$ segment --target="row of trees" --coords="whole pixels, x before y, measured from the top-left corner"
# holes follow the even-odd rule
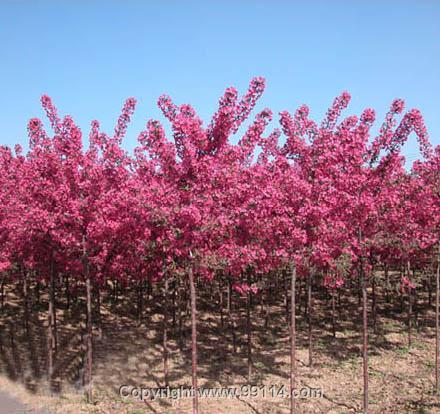
[[[264,90],[265,79],[255,78],[241,98],[235,88],[228,88],[219,101],[219,108],[205,128],[191,105],[176,106],[168,96],[159,97],[158,105],[172,126],[172,140],[168,140],[160,121],[149,120],[132,155],[123,150],[122,141],[137,101],[127,99],[112,136],[101,131],[98,121],[92,122],[88,146],[84,145],[81,131],[70,116],[60,118],[50,99],[43,95],[42,102],[54,134],[48,136],[41,121],[35,118],[29,122],[29,149],[25,154],[17,144],[14,151],[7,147],[0,148],[0,272],[4,280],[20,281],[25,286],[33,281],[47,287],[49,294],[48,327],[48,377],[53,376],[53,351],[55,347],[55,311],[56,279],[63,275],[70,290],[79,283],[87,287],[87,393],[91,400],[92,348],[92,291],[104,287],[110,281],[141,286],[144,280],[154,283],[173,275],[189,279],[192,320],[192,367],[193,387],[197,389],[197,340],[196,279],[207,284],[224,277],[243,296],[251,296],[278,271],[290,273],[290,298],[291,366],[291,389],[296,385],[295,350],[295,289],[297,277],[306,279],[311,304],[312,282],[320,274],[329,290],[337,289],[347,279],[357,279],[360,283],[363,301],[364,411],[368,412],[368,387],[367,286],[375,266],[384,266],[386,270],[405,266],[401,284],[410,291],[414,288],[410,271],[411,267],[423,268],[438,260],[440,213],[440,147],[430,146],[422,116],[418,110],[404,111],[404,101],[395,99],[376,137],[369,132],[375,120],[375,112],[368,108],[359,116],[339,117],[351,99],[346,91],[335,99],[320,125],[310,119],[308,106],[301,106],[293,115],[286,111],[280,113],[280,127],[266,132],[274,114],[267,108],[256,115],[236,144],[231,141],[250,114]],[[410,172],[405,169],[401,148],[413,132],[418,140],[423,159],[414,162]],[[439,387],[438,272],[437,268],[437,349],[436,380]],[[197,397],[195,393],[192,412],[197,413]],[[310,329],[310,365],[313,359]],[[295,402],[292,398],[290,410],[295,411]]]

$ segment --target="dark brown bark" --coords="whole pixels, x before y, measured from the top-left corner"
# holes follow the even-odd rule
[[[102,327],[101,306],[101,290],[99,285],[96,285],[96,291],[95,289],[96,297],[96,321],[98,333],[98,337],[100,341],[102,338]]]
[[[377,326],[376,322],[377,308],[376,289],[376,283],[374,275],[372,275],[372,309],[371,309],[373,324],[373,329],[374,333],[377,333]]]
[[[264,328],[268,330],[269,325],[270,311],[271,300],[272,294],[272,279],[271,276],[268,282],[268,288],[266,289],[266,293],[264,303]]]
[[[177,287],[178,285],[174,282],[172,285],[172,326],[174,330],[176,326],[176,295]]]
[[[229,323],[231,334],[232,344],[232,348],[233,354],[237,354],[237,348],[236,327],[235,320],[233,312],[233,305],[232,284],[230,280],[229,279],[228,286],[227,307]]]
[[[289,296],[287,284],[286,272],[283,271],[283,283],[285,295],[284,296],[285,315],[286,319],[286,323],[289,323]]]
[[[385,299],[388,304],[390,300],[389,294],[390,288],[389,269],[388,264],[386,264],[384,265],[385,283]]]
[[[166,272],[164,274],[164,287],[163,310],[163,364],[164,382],[164,386],[167,387],[170,385],[168,380],[169,376],[168,363],[168,305],[167,307],[168,299],[168,276]]]
[[[252,364],[253,366],[252,359],[252,330],[250,314],[252,296],[252,292],[248,292],[247,296],[246,309],[246,323],[247,345],[247,354],[248,382],[250,385],[252,382]]]
[[[118,284],[117,280],[114,280],[113,287],[113,299],[112,299],[114,307],[117,303],[118,295]]]
[[[66,305],[66,309],[70,309],[71,298],[70,291],[69,280],[69,276],[67,273],[64,278],[65,286]]]
[[[296,268],[294,264],[292,264],[291,271],[291,302],[290,325],[291,348],[290,351],[290,394],[291,396],[290,413],[293,414],[295,413],[296,406],[296,402],[294,396],[296,380],[296,316],[295,312],[296,308],[295,294],[296,276]]]
[[[195,287],[193,269],[191,264],[188,271],[189,275],[190,292],[191,306],[191,328],[192,333],[191,337],[192,339],[191,343],[192,351],[192,388],[193,392],[192,407],[192,414],[198,414],[198,398],[197,375],[197,325],[196,302],[196,291]]]
[[[142,322],[143,310],[144,305],[143,300],[143,280],[139,280],[138,283],[138,298],[137,317],[139,325]]]
[[[431,272],[429,272],[428,279],[427,288],[428,286],[428,304],[430,308],[432,305],[432,281]],[[434,271],[434,266],[433,269]]]
[[[179,341],[181,345],[183,342],[183,320],[184,314],[183,316],[184,308],[184,300],[182,288],[181,284],[185,282],[181,281],[180,280],[178,287],[178,327]]]
[[[408,348],[410,348],[412,344],[412,289],[409,285],[408,290]],[[409,281],[410,279],[411,272],[410,267],[410,262],[408,262],[407,265],[407,275]]]
[[[87,316],[86,325],[86,361],[85,382],[87,403],[91,403],[93,398],[92,379],[92,357],[93,353],[92,348],[92,288],[91,283],[90,270],[88,258],[88,254],[86,248],[86,241],[84,236],[83,239],[83,263],[84,273],[86,284],[86,318]]]
[[[29,307],[28,280],[28,276],[26,271],[23,267],[22,273],[23,271],[23,292],[24,312],[24,324],[26,332],[27,333],[29,333]]]
[[[224,324],[223,305],[223,290],[221,282],[221,280],[220,279],[218,283],[219,295],[219,301],[220,317],[221,327],[223,330]]]
[[[363,389],[363,413],[367,414],[369,409],[368,406],[368,329],[367,296],[367,283],[364,271],[363,272],[362,260],[361,262],[361,268],[360,266],[362,288],[363,320]]]
[[[440,319],[439,315],[440,311],[440,243],[437,258],[436,285],[436,348],[435,355],[436,353],[435,362],[435,366],[436,372],[435,374],[436,388],[437,394],[440,390],[440,380],[439,375],[440,377]]]
[[[47,377],[49,385],[49,389],[52,390],[52,383],[54,367],[54,354],[55,344],[54,325],[55,305],[54,301],[55,293],[55,271],[54,260],[52,256],[50,265],[49,286],[49,297],[48,320],[47,349],[48,359],[48,368]]]
[[[91,293],[91,282],[89,272],[90,271],[86,270],[86,284],[87,306],[87,356],[86,379],[86,390],[87,402],[91,403],[93,398],[92,383],[92,309],[91,302],[92,304]]]
[[[34,294],[36,299],[36,303],[39,309],[40,305],[40,297],[41,285],[39,281],[37,279],[34,289]]]
[[[312,305],[312,278],[310,273],[309,273],[307,281],[307,308],[308,330],[308,346],[309,356],[308,354],[309,359],[308,363],[309,367],[311,367],[313,363],[312,340],[313,342],[312,333],[312,320],[313,316],[312,314],[313,310]]]
[[[332,332],[333,338],[336,338],[336,315],[335,296],[335,292],[333,288],[331,288],[331,293],[332,311]]]
[[[7,276],[3,275],[1,283],[1,307],[2,313],[4,310],[4,288],[6,280],[6,277]]]
[[[413,317],[416,329],[419,333],[420,324],[419,326],[419,314],[418,295],[418,290],[416,289],[415,288],[412,295],[413,297]],[[415,278],[412,279],[415,280]]]

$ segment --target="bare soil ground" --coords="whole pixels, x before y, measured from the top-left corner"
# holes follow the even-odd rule
[[[27,330],[25,325],[20,294],[10,288],[6,292],[7,301],[0,315],[0,387],[34,408],[48,408],[53,414],[104,413],[130,414],[153,413],[191,413],[191,398],[147,400],[120,397],[118,393],[122,385],[157,388],[163,385],[162,360],[162,315],[160,311],[160,296],[146,300],[144,317],[141,324],[136,321],[133,300],[129,298],[114,305],[103,297],[102,308],[102,337],[96,329],[94,340],[94,404],[86,404],[81,387],[83,352],[81,345],[79,309],[83,309],[83,302],[67,310],[61,302],[57,311],[58,325],[58,346],[52,395],[50,395],[45,377],[46,353],[46,321],[47,307],[33,305]],[[406,303],[401,304],[398,297],[387,303],[378,288],[378,311],[376,329],[371,325],[369,343],[370,408],[372,413],[440,413],[440,396],[434,392],[434,358],[435,344],[434,307],[428,305],[426,296],[419,293],[415,307],[417,315],[411,349],[407,345],[407,324]],[[323,389],[323,398],[298,399],[299,413],[361,413],[362,405],[361,311],[352,292],[342,295],[338,309],[336,339],[332,335],[330,302],[323,291],[315,294],[313,334],[314,338],[314,365],[308,368],[307,325],[303,305],[298,317],[298,386]],[[238,414],[281,414],[289,412],[289,399],[267,393],[270,386],[289,386],[289,338],[283,305],[281,301],[270,307],[269,327],[265,328],[262,309],[257,303],[252,312],[252,328],[254,384],[267,386],[265,396],[230,398],[200,398],[199,413]],[[222,329],[219,314],[212,312],[212,299],[207,295],[199,298],[199,386],[208,388],[239,387],[247,384],[245,317],[245,307],[236,310],[238,349],[236,354],[232,354],[231,335],[226,318]],[[183,339],[179,340],[177,329],[170,328],[169,365],[171,387],[191,387],[190,319],[186,315],[183,328]]]

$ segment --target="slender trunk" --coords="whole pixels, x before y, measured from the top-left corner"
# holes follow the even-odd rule
[[[372,275],[372,311],[373,329],[374,333],[377,333],[376,316],[377,309],[376,308],[377,304],[376,293],[376,283],[374,275]]]
[[[361,263],[362,290],[363,306],[363,379],[364,383],[363,400],[363,413],[367,414],[369,410],[368,409],[368,325],[367,302],[367,283],[364,272],[362,266],[362,261]]]
[[[412,344],[412,289],[410,285],[408,288],[408,348],[410,348]],[[408,260],[407,267],[407,276],[410,281],[410,273],[411,275],[410,267],[410,263]]]
[[[232,297],[232,284],[230,280],[229,279],[228,286],[227,306],[229,322],[231,332],[232,344],[232,348],[233,354],[237,354],[237,347],[236,332],[235,319],[233,314]]]
[[[309,367],[312,367],[313,362],[312,345],[312,311],[312,281],[311,274],[309,273],[307,281],[307,289],[308,287],[307,294],[307,304],[308,313],[307,311],[308,323],[308,339],[309,355],[309,359],[308,363]]]
[[[412,344],[412,291],[411,286],[408,290],[408,348],[410,348]]]
[[[224,324],[223,305],[223,290],[220,279],[218,284],[219,294],[219,299],[220,317],[221,327],[223,330]]]
[[[4,289],[6,278],[6,277],[7,276],[3,275],[1,283],[1,307],[2,313],[4,310]]]
[[[177,284],[174,282],[173,281],[172,288],[172,324],[173,330],[175,330],[176,324],[176,296]]]
[[[296,268],[294,264],[292,264],[291,273],[291,303],[290,326],[291,345],[290,354],[290,394],[291,400],[290,409],[290,413],[293,414],[295,413],[296,403],[294,396],[295,392],[296,374],[296,317],[295,313],[296,305],[295,298],[296,272]]]
[[[54,327],[54,274],[55,270],[54,265],[54,260],[52,256],[50,266],[49,294],[48,320],[47,348],[48,360],[48,372],[47,376],[50,392],[52,388],[53,367],[54,365]]]
[[[86,282],[86,313],[87,317],[86,326],[86,355],[87,353],[85,384],[86,388],[86,392],[87,402],[91,404],[93,396],[92,383],[92,299],[90,271],[87,252],[85,242],[86,244],[85,236],[83,236],[83,263]]]
[[[184,281],[180,281],[178,287],[178,311],[179,321],[178,319],[179,340],[180,344],[183,344],[183,311],[184,301],[183,292],[182,288],[181,283],[184,283]]]
[[[419,316],[418,297],[418,293],[417,289],[414,289],[413,296],[413,308],[414,320],[417,331],[418,333],[419,331]],[[416,280],[415,267],[413,270],[413,279],[414,281]]]
[[[169,386],[168,377],[169,377],[168,370],[168,346],[167,339],[168,333],[167,329],[168,319],[168,309],[167,305],[168,301],[168,276],[166,272],[164,274],[164,287],[163,310],[163,362],[164,382],[164,386],[167,387]]]
[[[66,301],[66,305],[67,309],[70,309],[71,298],[70,291],[69,280],[69,276],[67,273],[65,276],[65,289]]]
[[[58,347],[58,335],[57,324],[56,305],[57,307],[56,298],[56,284],[57,278],[55,274],[51,282],[52,285],[51,290],[52,311],[53,315],[52,314],[53,322],[53,340],[54,352],[57,353]]]
[[[86,387],[87,400],[90,404],[92,401],[92,323],[91,288],[91,284],[90,275],[87,269],[86,282],[87,306],[87,364]]]
[[[335,312],[336,314],[335,297],[335,292],[333,288],[331,288],[331,293],[332,311],[332,330],[333,338],[336,338],[336,317]]]
[[[404,313],[404,301],[405,303],[404,294],[404,289],[400,289],[399,297],[400,301],[400,312]],[[405,275],[405,268],[401,266],[400,272],[401,280]]]
[[[196,294],[192,264],[189,267],[189,280],[190,286],[191,308],[191,317],[192,339],[192,390],[193,394],[192,407],[192,414],[198,414],[198,398],[197,375],[197,327],[196,323],[197,319],[196,308]]]
[[[284,296],[284,300],[285,312],[286,322],[289,323],[289,299],[287,285],[287,281],[286,274],[283,270],[283,283],[285,295]]]
[[[142,321],[143,309],[143,280],[139,280],[138,285],[138,310],[137,314],[138,318],[138,321],[139,325]]]
[[[272,293],[271,284],[272,286],[272,279],[270,278],[268,282],[268,287],[266,291],[266,296],[264,302],[264,328],[268,330],[269,324],[270,312],[270,308]]]
[[[102,337],[102,326],[101,307],[101,298],[100,287],[98,283],[96,286],[96,303],[97,307],[96,312],[96,318],[98,334],[98,337],[101,341]]]
[[[432,305],[432,281],[431,272],[429,272],[428,279],[428,304],[430,308]],[[434,271],[434,266],[433,269]]]
[[[36,303],[39,310],[40,307],[40,294],[41,286],[39,281],[37,279],[35,286],[34,291],[35,289],[35,293]]]
[[[114,280],[113,289],[113,305],[115,306],[117,304],[118,294],[118,284],[117,280]]]
[[[23,267],[23,291],[24,311],[24,324],[27,335],[29,332],[29,312],[28,305],[29,301],[28,288],[28,279],[26,270]]]
[[[436,350],[435,355],[436,353],[435,361],[436,371],[435,375],[436,385],[437,394],[440,390],[440,378],[439,380],[440,372],[440,320],[439,316],[440,306],[440,243],[437,258],[436,285]]]
[[[389,294],[390,288],[389,269],[388,264],[386,264],[384,265],[385,281],[385,299],[388,304],[390,300]]]
[[[246,322],[247,344],[247,349],[248,379],[248,383],[251,384],[252,376],[252,330],[250,314],[251,302],[251,297],[252,293],[248,292],[247,298],[246,309]]]

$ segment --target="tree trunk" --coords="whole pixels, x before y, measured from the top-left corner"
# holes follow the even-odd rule
[[[50,392],[52,389],[52,383],[54,367],[54,360],[55,338],[54,332],[55,316],[55,291],[54,293],[55,287],[55,269],[53,256],[52,256],[50,265],[49,296],[48,321],[47,349],[48,357],[48,381]]]
[[[163,362],[164,382],[164,386],[167,387],[169,386],[168,377],[169,377],[168,370],[168,346],[167,339],[168,333],[167,329],[168,319],[168,308],[167,304],[168,298],[168,276],[166,272],[164,274],[164,287],[163,310]]]
[[[410,348],[412,344],[412,289],[410,285],[408,288],[408,348]],[[410,267],[410,263],[408,260],[407,267],[407,275],[409,281],[410,279],[411,272]]]
[[[272,282],[272,278],[271,276],[268,282],[268,286],[266,290],[266,295],[264,302],[264,328],[268,330],[269,325],[270,313],[270,309],[272,293],[272,288],[271,290]]]
[[[6,277],[7,276],[3,275],[1,283],[1,307],[2,313],[4,310],[4,289]]]
[[[98,283],[96,286],[96,306],[97,304],[96,313],[96,321],[97,323],[98,337],[100,341],[102,338],[102,326],[101,307],[101,298],[100,287]]]
[[[312,278],[310,273],[309,272],[307,283],[307,290],[308,288],[307,295],[307,306],[308,312],[307,310],[308,324],[308,339],[309,355],[309,359],[308,363],[309,367],[312,367],[313,362],[312,343],[313,338],[312,337],[312,320],[313,316],[312,314],[313,310],[312,305]]]
[[[386,264],[384,265],[385,281],[385,299],[388,304],[390,300],[389,294],[390,288],[389,269],[388,264]]]
[[[248,383],[251,384],[252,382],[252,330],[250,314],[251,302],[251,297],[252,293],[248,292],[247,296],[246,311],[246,322],[247,344],[247,362],[248,368]]]
[[[22,271],[23,273],[23,291],[24,311],[24,325],[27,335],[29,332],[29,307],[28,282],[28,278],[26,270],[23,267]]]
[[[237,347],[236,332],[235,319],[233,314],[232,299],[232,284],[230,280],[229,279],[228,286],[227,307],[229,322],[231,333],[233,354],[237,354]]]
[[[285,295],[284,296],[284,300],[285,312],[286,322],[289,323],[289,301],[287,283],[286,272],[283,271],[283,283]]]
[[[185,304],[184,301],[183,292],[181,284],[185,282],[184,281],[180,281],[178,287],[178,318],[179,316],[178,324],[179,342],[182,346],[183,342],[183,334],[184,336],[183,329],[183,317],[184,310],[183,308]]]
[[[429,272],[428,279],[428,304],[430,308],[432,304],[432,283],[431,272]],[[432,270],[434,270],[434,265],[433,268]]]
[[[376,320],[377,310],[376,305],[377,307],[376,290],[376,283],[375,278],[373,273],[372,275],[372,311],[373,329],[374,333],[377,333],[377,329]]]
[[[292,264],[291,271],[291,302],[290,325],[291,346],[290,353],[290,394],[291,400],[290,409],[290,413],[295,414],[296,402],[294,397],[295,393],[296,373],[296,317],[295,313],[296,305],[295,301],[296,269],[295,264]]]
[[[440,390],[440,381],[439,379],[440,371],[440,320],[439,315],[440,307],[440,243],[437,258],[436,284],[436,354],[435,361],[436,371],[435,376],[436,384],[436,388],[437,394]]]
[[[362,287],[363,309],[363,388],[364,386],[363,395],[363,410],[364,414],[368,414],[368,325],[367,302],[367,283],[361,261],[361,269],[360,267],[362,282]]]
[[[223,305],[223,290],[220,279],[218,284],[219,294],[219,299],[220,317],[221,327],[223,330],[224,324]]]
[[[85,242],[86,244],[85,236],[83,236],[83,261],[84,271],[86,282],[86,314],[87,318],[86,325],[86,355],[87,353],[85,382],[87,402],[91,404],[93,396],[92,383],[92,297],[90,271],[87,252]]]
[[[178,286],[179,285],[175,282],[173,282],[172,285],[172,326],[174,331],[176,327],[176,293]]]
[[[138,285],[138,309],[137,314],[138,320],[138,324],[141,324],[142,320],[143,310],[143,280],[139,280]]]
[[[198,398],[197,375],[197,329],[196,298],[196,294],[192,264],[189,267],[189,280],[190,286],[191,308],[191,317],[192,339],[192,390],[193,394],[192,405],[192,414],[198,414]]]
[[[92,401],[92,310],[91,301],[92,303],[91,294],[91,282],[89,272],[87,271],[86,283],[87,305],[87,364],[86,387],[87,400],[90,404]]]
[[[336,315],[335,297],[335,293],[334,288],[329,288],[331,289],[331,293],[332,311],[332,332],[333,338],[336,338]]]
[[[66,305],[66,308],[69,309],[70,309],[70,304],[71,300],[70,293],[69,279],[69,275],[67,273],[64,278],[65,284]]]
[[[114,280],[113,289],[113,306],[116,306],[118,297],[118,281],[116,280]]]

